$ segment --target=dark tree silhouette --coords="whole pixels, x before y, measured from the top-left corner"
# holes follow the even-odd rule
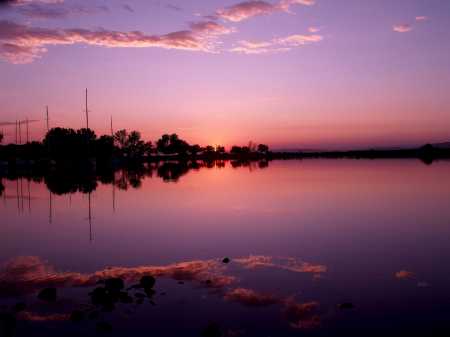
[[[230,153],[233,154],[238,155],[236,154],[241,154],[242,152],[242,148],[239,146],[232,146]]]
[[[114,136],[114,140],[120,154],[125,157],[132,160],[141,159],[151,151],[151,143],[146,143],[141,139],[141,135],[138,131],[133,131],[129,133],[125,130],[118,130]]]
[[[174,154],[185,155],[191,148],[187,142],[179,138],[177,134],[167,135],[169,134],[163,134],[156,144],[157,152],[165,154]]]
[[[206,146],[204,150],[205,154],[213,154],[215,151],[214,147],[210,145]]]
[[[4,138],[4,136],[2,132],[0,132],[0,144],[1,144]]]
[[[250,147],[246,146],[244,146],[243,148],[242,146],[241,153],[245,155],[246,155],[250,153],[251,151]]]
[[[225,147],[223,146],[217,146],[216,151],[216,152],[220,154],[224,154],[226,151],[225,152]]]
[[[192,145],[189,150],[191,154],[191,155],[196,156],[200,151],[201,153],[201,149],[200,145],[196,144],[194,145]]]
[[[95,151],[95,144],[97,137],[95,133],[90,129],[82,129],[75,131],[74,129],[66,128],[58,128],[60,127],[51,129],[46,135],[43,142],[43,143],[48,152],[50,158],[57,159],[78,159],[90,157]]]
[[[261,153],[265,153],[269,152],[269,146],[265,144],[259,144],[257,148],[257,151]]]
[[[96,157],[98,158],[102,158],[106,159],[112,157],[114,153],[114,138],[111,136],[103,135],[97,140],[95,149],[96,153]]]

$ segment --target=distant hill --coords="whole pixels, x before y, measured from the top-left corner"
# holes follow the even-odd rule
[[[431,145],[434,147],[444,149],[450,149],[450,142],[444,142],[442,143],[437,143]]]

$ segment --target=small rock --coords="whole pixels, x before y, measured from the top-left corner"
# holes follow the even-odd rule
[[[111,333],[112,331],[112,325],[106,322],[101,321],[103,322],[97,322],[96,328],[97,332],[102,333]]]
[[[105,288],[109,291],[113,292],[117,292],[121,291],[124,287],[124,281],[120,278],[110,278],[106,280],[105,281]]]
[[[85,316],[84,312],[83,312],[79,310],[74,310],[71,314],[70,319],[72,322],[77,323],[81,322],[84,318]]]
[[[41,290],[38,295],[38,299],[39,299],[46,302],[55,302],[57,298],[57,292],[56,288],[46,288],[42,290]]]
[[[99,318],[100,316],[100,312],[97,310],[93,310],[95,311],[90,312],[88,316],[89,319],[91,320],[95,320]]]
[[[149,275],[145,276],[143,276],[140,280],[140,285],[144,288],[153,288],[155,284],[156,281],[154,277]]]
[[[15,335],[16,325],[16,319],[14,315],[10,313],[0,313],[0,330],[1,336],[13,336]]]
[[[342,303],[338,305],[339,309],[344,310],[353,309],[354,307],[353,303],[349,302],[345,302],[343,303]]]
[[[15,304],[13,308],[13,311],[17,313],[24,311],[26,308],[26,304],[24,302],[20,302],[16,304]]]
[[[202,336],[205,337],[220,337],[222,336],[222,332],[219,325],[216,323],[210,323],[202,332]]]
[[[127,294],[129,293],[124,292],[120,292],[119,295],[119,299],[121,303],[123,303],[128,304],[133,303],[133,299],[132,297]]]

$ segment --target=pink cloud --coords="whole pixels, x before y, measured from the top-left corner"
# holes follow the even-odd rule
[[[317,310],[319,306],[319,303],[314,301],[305,303],[299,303],[291,298],[285,300],[284,307],[285,305],[284,312],[283,311],[285,318],[290,322],[291,327],[299,329],[309,329],[318,327],[320,324],[320,319],[317,313]]]
[[[418,21],[427,21],[428,19],[428,17],[426,16],[416,16],[415,20]]]
[[[212,21],[201,21],[199,22],[194,22],[190,24],[190,27],[192,31],[199,34],[214,35],[224,35],[232,33],[236,31],[234,28],[229,28],[222,25],[216,22]]]
[[[259,293],[251,289],[241,288],[236,288],[229,291],[225,294],[224,299],[228,301],[238,302],[246,306],[266,306],[275,304],[280,301],[274,295],[270,294],[265,294]]]
[[[33,256],[26,256],[13,259],[5,263],[0,270],[0,295],[12,295],[32,292],[45,287],[93,286],[98,280],[113,277],[119,277],[128,282],[135,282],[145,275],[152,275],[156,277],[168,277],[176,280],[193,281],[215,288],[222,288],[232,284],[237,281],[236,277],[226,274],[226,265],[215,259],[205,260],[197,260],[177,263],[161,266],[111,267],[88,274],[83,274],[75,272],[57,272],[54,267],[37,257]],[[275,258],[268,256],[250,256],[233,259],[234,263],[246,269],[263,268],[276,268],[301,273],[321,274],[327,271],[326,266],[313,264],[293,258]]]
[[[295,34],[286,37],[280,38],[276,38],[269,41],[262,41],[258,42],[250,41],[239,41],[237,46],[233,47],[230,51],[235,53],[248,54],[248,55],[255,54],[263,54],[285,52],[289,51],[293,48],[303,46],[308,44],[317,43],[323,40],[323,35],[313,34],[306,35],[300,34]]]
[[[393,29],[395,32],[404,33],[411,31],[413,29],[411,25],[407,24],[398,24],[393,26]]]
[[[280,11],[288,11],[292,5],[305,5],[309,6],[315,3],[313,0],[281,0],[279,3],[275,4],[260,0],[251,0],[247,1],[241,2],[232,6],[217,10],[215,14],[216,17],[229,21],[235,22],[239,22],[256,16],[267,15]]]
[[[19,13],[28,17],[38,19],[58,19],[65,18],[71,15],[95,14],[108,12],[109,8],[105,6],[91,6],[73,5],[69,6],[62,3],[52,3],[52,5],[47,4],[37,2],[39,3],[31,3],[23,5],[18,8]]]
[[[24,311],[24,312],[19,313],[17,318],[20,320],[27,321],[39,322],[58,321],[66,321],[70,319],[70,315],[68,314],[60,314],[56,313],[52,314],[44,314],[36,313],[28,311]]]
[[[208,52],[212,53],[216,52],[215,36],[229,33],[233,31],[215,22],[207,22],[193,23],[190,30],[177,31],[163,35],[148,35],[139,31],[125,32],[113,31],[102,29],[95,30],[81,29],[57,29],[37,28],[2,20],[0,24],[0,58],[16,64],[32,62],[46,52],[48,46],[62,45],[83,44],[113,48],[158,48]]]
[[[282,297],[269,293],[262,293],[252,289],[239,287],[232,289],[227,288],[239,281],[235,276],[227,275],[228,267],[222,263],[220,259],[196,260],[158,266],[116,267],[110,267],[88,274],[83,274],[75,272],[58,272],[49,264],[37,257],[30,256],[15,258],[4,264],[0,270],[0,296],[12,297],[35,292],[46,287],[94,287],[99,280],[118,277],[129,283],[136,283],[143,275],[152,275],[156,277],[166,277],[170,279],[196,282],[201,286],[223,290],[214,292],[217,296],[222,296],[225,301],[235,302],[245,306],[258,307],[273,305],[280,305],[285,318],[293,328],[314,328],[320,325],[320,320],[318,314],[319,303],[314,301],[301,303],[290,297]],[[232,262],[246,269],[261,268],[267,267],[276,268],[302,273],[322,273],[327,271],[325,266],[312,264],[293,258],[275,258],[268,256],[251,256],[233,259]],[[24,311],[18,315],[19,320],[38,321],[57,321],[66,320],[70,317],[65,313],[37,313],[29,311]]]
[[[411,279],[415,277],[415,274],[413,272],[405,270],[402,270],[395,273],[395,277],[398,279]]]
[[[30,256],[26,257],[19,257],[7,262],[0,271],[0,296],[13,296],[18,294],[31,293],[46,287],[87,287],[94,286],[98,280],[107,278],[118,277],[123,279],[127,282],[135,282],[145,275],[152,275],[156,277],[167,277],[176,280],[193,281],[201,283],[210,288],[220,288],[231,284],[236,281],[235,277],[224,274],[225,267],[219,260],[198,260],[160,266],[115,267],[108,268],[89,274],[84,274],[73,272],[58,272],[53,267],[38,257]]]
[[[298,259],[289,257],[287,258],[274,258],[269,256],[255,255],[257,256],[252,255],[248,257],[233,259],[233,261],[239,264],[243,267],[249,269],[259,268],[264,267],[268,267],[287,270],[292,272],[303,273],[311,273],[316,274],[323,273],[327,272],[327,267],[323,265],[316,264],[312,264]]]

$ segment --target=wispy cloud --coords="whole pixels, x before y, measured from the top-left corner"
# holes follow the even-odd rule
[[[409,24],[398,24],[393,26],[393,31],[400,33],[404,33],[412,31],[413,27]]]
[[[90,7],[78,5],[74,5],[68,6],[62,3],[56,3],[51,5],[40,3],[32,3],[25,5],[18,8],[19,13],[26,16],[31,18],[52,19],[58,19],[65,18],[71,15],[95,14],[107,12],[109,11],[109,8],[105,6],[94,6]]]
[[[281,302],[278,298],[271,294],[265,294],[257,292],[252,289],[242,288],[236,288],[227,292],[224,297],[225,300],[230,301],[236,302],[246,306],[255,307],[259,307],[272,305]]]
[[[418,21],[427,21],[428,19],[428,17],[426,16],[416,16],[415,20]]]
[[[59,4],[64,2],[64,0],[3,0],[1,1],[0,2],[0,7],[15,6],[20,6],[32,4]]]
[[[192,31],[199,34],[214,35],[224,35],[232,33],[236,31],[236,29],[235,28],[231,28],[225,27],[225,26],[213,21],[201,21],[197,22],[194,22],[190,23],[190,27]]]
[[[177,11],[182,11],[183,9],[179,6],[172,4],[167,4],[165,7],[172,10]]]
[[[323,40],[323,36],[316,34],[296,34],[281,38],[275,38],[269,41],[261,41],[257,42],[251,41],[239,41],[237,46],[230,49],[230,51],[236,53],[240,53],[249,55],[256,54],[263,54],[284,52],[292,50],[294,48],[310,44],[317,43]]]
[[[215,14],[216,17],[222,19],[229,21],[235,22],[239,22],[256,16],[267,15],[277,12],[282,11],[289,11],[292,5],[305,5],[309,6],[314,4],[316,2],[312,0],[282,0],[275,4],[260,0],[249,0],[224,8],[217,10]]]
[[[308,30],[310,33],[316,33],[320,31],[321,29],[318,27],[311,26],[313,27],[309,27]]]
[[[126,11],[133,13],[135,12],[132,6],[128,4],[124,4],[120,7]]]
[[[401,270],[395,273],[395,277],[398,279],[411,279],[415,277],[415,274],[413,272],[405,270]]]
[[[113,48],[153,48],[175,49],[216,53],[216,44],[215,39],[218,35],[231,33],[230,29],[224,27],[217,23],[191,23],[191,29],[187,30],[177,31],[162,35],[148,35],[140,31],[124,32],[101,29],[96,30],[80,29],[50,29],[33,27],[3,20],[0,24],[0,57],[10,62],[17,64],[30,63],[46,52],[48,46],[62,45],[83,44]]]

